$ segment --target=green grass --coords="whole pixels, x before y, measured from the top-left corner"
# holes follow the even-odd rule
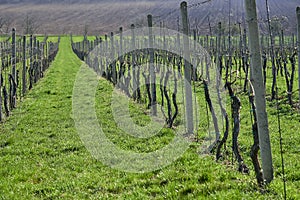
[[[279,148],[275,109],[271,103],[269,107],[270,125],[274,162],[275,179],[267,188],[265,194],[261,194],[257,186],[249,155],[252,138],[249,120],[249,110],[246,97],[241,95],[243,105],[242,112],[241,149],[246,162],[251,169],[251,175],[242,175],[236,171],[236,165],[232,165],[228,162],[216,163],[213,156],[199,156],[198,152],[202,144],[193,143],[180,159],[164,169],[142,174],[127,173],[112,169],[93,158],[86,149],[76,131],[74,121],[72,117],[72,98],[73,86],[76,75],[82,63],[72,52],[69,39],[63,36],[60,46],[60,50],[55,61],[47,72],[45,77],[26,97],[5,123],[0,126],[0,199],[133,199],[242,199],[282,199],[282,188]],[[107,135],[114,143],[125,149],[140,152],[149,152],[164,146],[173,138],[173,131],[164,128],[157,136],[150,139],[149,141],[130,137],[118,129],[113,119],[110,107],[111,95],[113,87],[107,81],[100,79],[96,95],[96,104],[97,116],[102,119],[101,124]],[[287,177],[288,199],[299,199],[300,178],[299,149],[299,115],[282,106],[282,112],[285,112],[282,120]],[[146,124],[148,119],[144,105],[137,105],[131,102],[130,106],[132,117],[137,123]]]
[[[73,38],[73,42],[76,42],[74,43],[79,42],[80,42],[85,38],[83,36],[77,35],[73,35],[72,38]],[[87,36],[88,40],[94,40],[97,38],[94,36],[88,36],[88,38]]]

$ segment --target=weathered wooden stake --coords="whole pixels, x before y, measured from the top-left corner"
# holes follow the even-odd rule
[[[176,47],[180,52],[181,55],[180,46],[181,44],[180,39],[180,35],[181,34],[177,33],[176,42]]]
[[[194,46],[194,51],[196,49],[197,37],[197,31],[195,28],[193,31],[193,36],[194,44],[193,42]]]
[[[123,28],[121,27],[119,28],[120,34],[120,49],[119,47],[120,51],[119,53],[120,55],[118,56],[122,56],[120,58],[121,60],[120,61],[122,64],[123,60]]]
[[[138,91],[137,84],[136,69],[136,65],[135,61],[136,63],[135,53],[133,53],[131,54],[132,60],[132,69],[133,85],[133,99],[136,100],[137,100],[137,89]],[[135,42],[135,30],[134,32],[135,27],[134,24],[131,24],[131,44],[132,50],[135,50],[136,47]]]
[[[190,59],[189,39],[188,19],[187,4],[185,1],[181,3],[181,12],[183,28],[183,32],[184,36],[183,35],[184,51],[184,58],[186,59],[184,63],[184,67],[185,87],[185,98],[186,116],[187,134],[193,134],[194,130],[193,117],[193,104],[192,97],[191,76],[191,65],[187,60],[189,57]]]
[[[270,40],[270,46],[271,44],[270,50],[272,65],[272,90],[271,99],[274,100],[276,95],[277,76],[277,72],[275,56],[275,50],[274,52],[275,43],[276,41],[274,40],[272,28],[271,23],[270,16],[270,12],[268,2],[268,0],[266,0],[267,18]]]
[[[120,65],[119,69],[121,73],[124,72],[125,75],[125,67],[121,65],[125,65],[122,63],[124,62],[123,47],[123,29],[121,26],[119,29],[120,34],[119,32],[120,36],[119,46],[119,50],[118,54],[119,52],[118,58],[119,56],[119,63],[120,61],[119,65]],[[120,81],[125,83],[125,78],[123,74],[121,75],[122,76],[118,78],[121,79]]]
[[[149,63],[150,71],[150,76],[151,94],[151,112],[153,116],[155,116],[157,115],[157,111],[156,88],[156,78],[154,62],[154,54],[153,45],[154,41],[152,29],[152,15],[147,15],[148,19],[149,35],[149,49],[150,59]]]
[[[16,107],[16,101],[17,87],[16,82],[17,78],[16,65],[16,55],[17,57],[16,50],[16,31],[14,27],[12,30],[12,50],[11,61],[12,69],[11,73],[12,79],[10,82],[10,93],[9,91],[10,97],[10,105],[11,109]]]
[[[24,96],[26,92],[26,74],[27,70],[26,61],[27,61],[26,52],[27,45],[26,44],[26,36],[23,36],[23,63],[22,78],[22,95]]]
[[[109,35],[105,34],[105,49],[107,52],[108,48],[108,36]]]
[[[36,56],[37,62],[36,77],[36,82],[40,79],[41,75],[41,65],[40,61],[41,57],[40,46],[40,41],[38,40],[36,40]]]
[[[42,42],[39,47],[40,48],[39,53],[40,56],[39,57],[40,61],[39,59],[40,65],[40,78],[44,77],[43,76],[44,68],[43,64],[44,54],[44,42]]]
[[[115,57],[115,52],[114,39],[114,35],[112,31],[111,33],[110,41],[111,43],[111,58],[110,62],[112,63],[110,63],[112,66],[111,65],[112,69],[112,76],[113,84],[116,85],[117,83],[117,75],[116,66],[114,61]]]
[[[12,69],[11,73],[13,78],[14,78],[15,81],[16,79],[16,31],[14,27],[12,30],[12,54],[11,61]]]
[[[29,75],[29,90],[32,89],[33,85],[33,57],[34,53],[32,52],[34,52],[33,47],[34,49],[33,44],[33,37],[31,34],[30,39],[30,51],[29,53],[30,57],[30,61],[29,66],[30,64]]]
[[[257,109],[257,115],[258,127],[259,139],[261,154],[263,174],[266,183],[270,183],[273,179],[273,172],[272,155],[270,141],[269,133],[268,118],[266,110],[266,101],[265,88],[263,80],[261,54],[260,49],[259,34],[257,18],[256,4],[256,0],[245,0],[246,13],[249,31],[249,44],[251,56],[251,81],[253,85],[255,93],[255,102]]]

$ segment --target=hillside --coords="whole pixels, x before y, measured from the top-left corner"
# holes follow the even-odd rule
[[[139,0],[0,0],[0,4],[18,4],[22,3],[39,4],[57,4],[57,3],[61,4],[65,4],[74,3],[72,4],[79,3],[79,4],[86,3],[93,3],[110,2],[124,2],[135,1],[137,2]],[[159,1],[157,0],[143,0],[146,1]]]
[[[140,1],[128,0],[119,0],[113,1],[101,0],[65,0],[61,1],[55,0],[15,0],[11,1],[5,0],[0,0],[0,19],[5,22],[2,27],[2,32],[5,32],[13,26],[22,31],[24,28],[26,19],[30,19],[37,28],[35,32],[53,34],[69,34],[67,33],[82,34],[86,30],[91,34],[101,34],[117,30],[121,26],[127,28],[133,23],[140,25],[146,25],[146,15],[151,14],[162,17],[155,19],[156,25],[159,25],[160,21],[164,21],[168,28],[177,29],[177,19],[180,14],[179,8],[180,0],[168,0],[164,1],[152,0],[144,0]],[[213,0],[203,5],[193,7],[189,9],[191,28],[199,27],[200,32],[206,33],[209,29],[208,23],[209,19],[213,27],[218,21],[228,21],[229,5],[229,1],[217,0]],[[289,32],[295,32],[295,8],[300,2],[293,0],[282,1],[280,0],[269,1],[270,6],[271,16],[278,16],[279,20],[284,19],[283,22],[284,29]],[[231,19],[233,23],[243,22],[244,10],[243,0],[231,0]],[[259,14],[262,22],[266,19],[266,14],[265,1],[257,1]],[[202,1],[190,0],[188,5]],[[262,23],[261,28],[266,26]]]

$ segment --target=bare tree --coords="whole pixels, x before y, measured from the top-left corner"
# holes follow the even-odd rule
[[[144,27],[148,24],[147,23],[144,18],[140,18],[142,19],[137,19],[134,23],[136,28],[139,28]]]
[[[84,30],[84,37],[86,38],[88,35],[89,30],[89,26],[86,24],[85,23]]]
[[[1,16],[0,19],[0,33],[5,34],[5,33],[9,33],[10,32],[11,26],[13,19],[11,17],[5,16]]]
[[[39,26],[36,19],[34,19],[36,18],[27,14],[24,20],[23,25],[24,34],[28,34],[30,35],[36,33],[36,30],[37,32]]]
[[[5,23],[5,18],[1,17],[0,18],[0,29],[2,29]]]

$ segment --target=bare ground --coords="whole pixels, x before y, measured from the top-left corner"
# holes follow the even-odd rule
[[[27,17],[34,21],[34,26],[38,28],[34,31],[41,34],[47,33],[48,34],[82,34],[87,30],[89,34],[102,34],[117,30],[121,26],[128,29],[132,23],[139,26],[146,25],[146,18],[147,14],[152,14],[159,17],[154,18],[155,25],[159,26],[160,21],[165,21],[166,26],[173,29],[177,29],[177,21],[180,15],[179,4],[180,6],[180,0],[169,0],[165,1],[130,1],[79,3],[65,4],[57,3],[33,4],[28,3],[24,4],[0,4],[0,19],[5,19],[6,23],[2,28],[2,33],[9,31],[12,27],[16,27],[19,32],[24,32],[25,22],[24,22]],[[218,21],[222,21],[228,25],[229,2],[222,0],[213,0],[203,5],[196,6],[189,8],[190,22],[191,28],[198,27],[200,32],[207,33],[209,29],[208,23],[209,19],[213,27]],[[280,19],[285,15],[284,29],[290,32],[295,32],[296,22],[295,10],[298,3],[294,0],[283,1],[279,0],[270,1],[271,16],[278,15]],[[243,0],[231,0],[231,15],[232,25],[243,21],[244,17],[243,8],[244,7]],[[264,22],[266,17],[266,11],[264,3],[258,0],[258,11],[261,22],[261,27],[265,28]],[[188,6],[201,1],[193,0],[188,2]]]

